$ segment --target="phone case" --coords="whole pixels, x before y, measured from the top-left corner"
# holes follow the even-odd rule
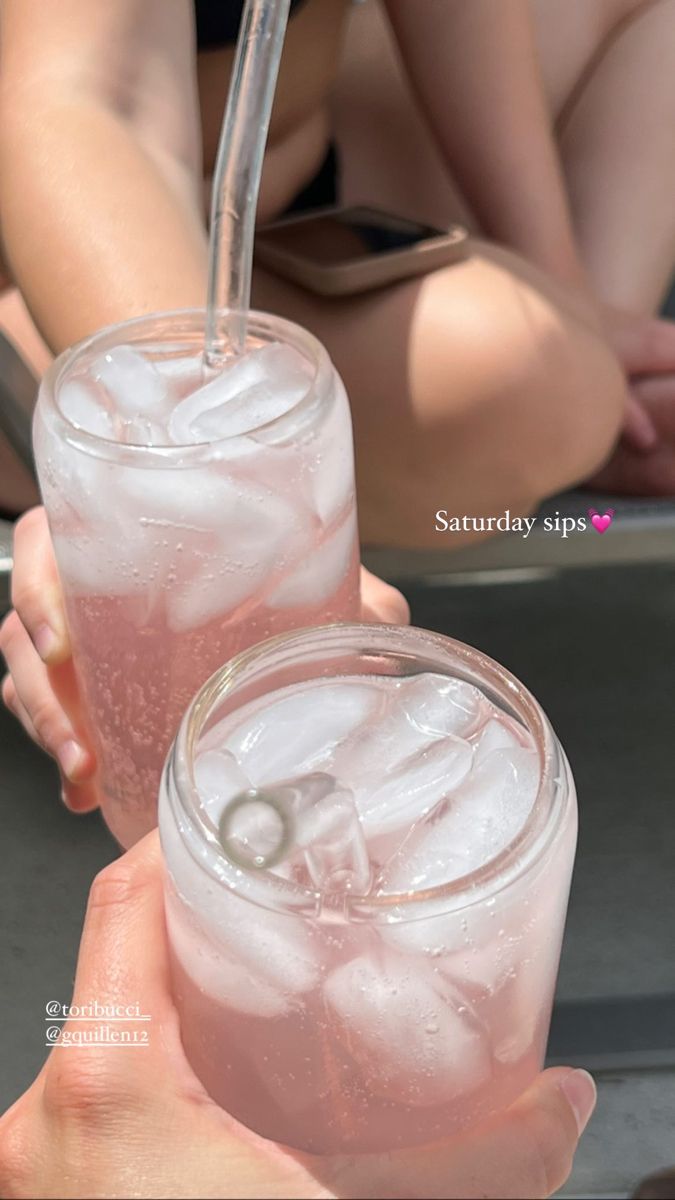
[[[323,265],[265,242],[264,235],[266,231],[306,222],[319,215],[334,215],[346,210],[338,206],[317,210],[310,214],[295,215],[270,224],[260,229],[255,251],[256,263],[316,294],[328,297],[336,297],[357,294],[427,273],[461,259],[464,255],[468,234],[463,227],[453,224],[446,233],[425,240],[410,248],[398,249],[337,264]],[[401,220],[383,212],[383,218]]]

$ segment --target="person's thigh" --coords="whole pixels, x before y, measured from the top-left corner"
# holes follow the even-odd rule
[[[558,121],[598,58],[621,25],[651,4],[655,0],[528,0],[534,21],[543,81],[553,116]]]
[[[365,4],[354,6],[350,15],[333,103],[333,123],[341,161],[341,200],[347,204],[364,202],[445,228],[450,221],[460,221],[477,233],[478,226],[454,181],[403,68],[392,31],[380,0],[369,0]]]
[[[530,0],[535,17],[544,79],[556,125],[572,212],[584,260],[598,295],[608,303],[638,312],[655,311],[669,282],[675,260],[675,70],[675,0]]]
[[[325,301],[267,274],[257,273],[254,290],[255,307],[282,313],[313,331],[327,347],[347,386],[353,413],[362,540],[366,542],[415,546],[438,546],[434,515],[440,508],[459,515],[497,515],[508,506],[514,514],[529,512],[545,497],[584,478],[608,456],[622,420],[623,384],[618,367],[567,295],[514,256],[479,242],[466,261],[413,281],[340,301]]]

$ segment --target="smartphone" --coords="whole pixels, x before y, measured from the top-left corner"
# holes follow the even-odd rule
[[[371,207],[330,207],[284,218],[263,226],[257,231],[255,247],[256,262],[312,292],[325,296],[343,296],[362,292],[426,273],[463,258],[468,235],[465,229],[456,225],[444,230],[396,216]]]

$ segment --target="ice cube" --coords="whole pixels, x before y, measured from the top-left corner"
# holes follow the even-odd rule
[[[219,480],[216,489],[203,488],[201,498],[195,494],[192,513],[188,512],[187,501],[173,520],[187,526],[183,549],[183,580],[173,586],[167,594],[169,626],[176,631],[197,627],[216,617],[226,618],[242,604],[255,596],[257,606],[268,603],[266,588],[274,589],[274,580],[285,573],[289,559],[299,561],[310,542],[310,532],[303,520],[303,514],[279,497],[268,497],[264,490],[247,483]],[[189,530],[192,522],[197,530],[211,528],[219,534],[210,547],[191,548],[192,540]],[[207,503],[208,496],[220,494],[220,506]],[[186,554],[193,556],[188,573]]]
[[[490,1077],[491,1063],[485,1033],[458,990],[432,973],[431,967],[391,955],[378,957],[363,955],[335,969],[323,986],[326,1003],[336,1018],[336,1031],[363,1072],[365,1086],[375,1094],[399,1104],[422,1107],[446,1103],[463,1094],[470,1094]]]
[[[212,821],[218,825],[226,803],[251,787],[249,780],[242,771],[233,755],[225,750],[209,750],[198,753],[194,765],[194,780],[201,799]]]
[[[452,795],[441,813],[434,811],[414,829],[387,866],[381,881],[382,891],[396,893],[432,888],[465,875],[488,862],[505,849],[521,830],[536,798],[540,773],[538,757],[533,750],[519,747],[491,751],[474,769],[464,782]]]
[[[472,741],[475,747],[477,760],[480,760],[495,750],[517,748],[524,744],[525,729],[520,735],[515,722],[507,716],[500,714],[489,719]]]
[[[477,689],[459,680],[428,673],[403,678],[383,678],[379,679],[380,705],[374,721],[342,748],[337,766],[341,777],[349,780],[356,791],[358,808],[363,812],[361,794],[366,790],[386,786],[390,776],[394,781],[403,761],[448,735],[464,739],[481,723],[489,709],[487,700]]]
[[[336,747],[373,713],[376,703],[376,691],[370,684],[339,681],[321,683],[304,692],[291,690],[271,704],[262,705],[227,735],[226,745],[255,787],[322,770],[330,771]],[[214,744],[217,733],[216,729],[209,731],[209,746]]]
[[[462,877],[490,861],[506,847],[520,831],[531,809],[538,788],[539,768],[535,751],[520,748],[494,751],[478,764],[448,801],[418,823],[384,867],[378,881],[378,891],[386,893],[410,893],[438,886]],[[473,946],[483,946],[490,937],[488,918],[493,914],[489,906],[482,906],[479,916],[471,913],[468,928],[465,913],[448,908],[447,901],[429,901],[424,919],[407,920],[405,906],[390,909],[391,923],[383,927],[383,939],[402,950],[435,955],[464,954]],[[483,957],[480,962],[474,958],[473,982],[493,976],[492,965]],[[438,958],[443,971],[445,959]]]
[[[499,989],[512,969],[512,963],[509,957],[503,958],[501,939],[494,939],[485,944],[478,944],[465,945],[449,953],[439,955],[435,961],[439,970],[445,977],[475,994],[491,995]]]
[[[137,416],[123,420],[121,424],[122,440],[129,445],[152,447],[167,445],[167,435],[157,420],[153,421],[144,416]]]
[[[204,362],[201,354],[186,355],[182,354],[170,354],[165,350],[162,356],[152,360],[154,368],[165,382],[168,394],[174,399],[179,396],[183,397],[199,388],[204,378]]]
[[[228,438],[226,442],[220,444],[213,452],[213,460],[223,463],[226,469],[239,460],[248,458],[253,455],[258,455],[258,461],[254,463],[252,468],[258,478],[266,478],[266,468],[268,464],[260,457],[263,452],[260,445],[253,437],[245,435]],[[245,464],[250,471],[252,464]]]
[[[495,1058],[501,1063],[510,1065],[515,1063],[532,1051],[539,1033],[543,1044],[545,1036],[542,1026],[549,1016],[555,977],[555,972],[543,981],[524,965],[513,972],[502,984],[498,991],[491,1031]],[[537,1057],[544,1046],[537,1047]],[[542,981],[546,995],[542,997]]]
[[[220,981],[216,961],[209,984],[212,994],[217,996],[220,988],[224,996],[230,966],[236,965],[249,974],[251,989],[263,985],[280,995],[284,1010],[293,1006],[296,997],[314,987],[320,976],[320,932],[313,922],[290,911],[280,911],[279,907],[288,894],[287,884],[265,871],[243,871],[234,867],[213,843],[193,842],[191,854],[187,852],[185,837],[172,822],[166,822],[162,832],[162,849],[180,914],[185,922],[190,921],[192,931],[183,958],[186,969],[196,978],[190,946],[199,947],[202,938],[213,941],[216,960],[221,955],[225,963]],[[202,861],[210,864],[207,870],[202,869]],[[240,1006],[247,1006],[245,993]]]
[[[202,467],[166,467],[159,464],[155,466],[126,466],[119,469],[117,476],[120,499],[133,518],[156,523],[162,522],[167,526],[180,526],[205,531],[225,529],[242,502],[242,489],[219,472]],[[255,492],[249,506],[257,512],[264,507],[266,500],[265,492]]]
[[[108,539],[85,535],[82,531],[62,533],[55,531],[53,535],[53,543],[61,580],[68,589],[95,595],[125,595],[134,588],[131,577],[133,569],[126,556],[121,559],[119,544],[109,544]]]
[[[374,677],[371,684],[376,705],[372,718],[340,747],[336,756],[336,770],[340,777],[348,781],[355,791],[359,806],[361,795],[369,789],[378,788],[389,775],[395,773],[400,763],[418,751],[428,746],[434,739],[410,719],[409,711],[400,702],[400,680],[396,678],[382,678]]]
[[[59,392],[58,402],[61,412],[70,423],[86,432],[108,440],[116,441],[115,422],[113,416],[106,406],[103,398],[98,395],[91,384],[73,380],[62,387]]]
[[[157,548],[141,526],[138,512],[130,505],[123,505],[124,495],[123,479],[129,474],[128,469],[69,447],[59,461],[60,495],[58,501],[58,518],[54,524],[54,539],[58,562],[64,578],[77,588],[95,594],[122,595],[141,591],[162,583],[165,575],[165,567]]]
[[[150,414],[159,417],[166,408],[167,394],[166,384],[155,368],[154,364],[130,346],[121,345],[103,354],[92,365],[90,371],[92,377],[103,384],[112,400],[118,413],[123,417],[129,418],[142,414]]]
[[[169,893],[166,898],[166,917],[168,938],[173,951],[184,970],[202,992],[220,1004],[225,1004],[240,1012],[265,1018],[278,1017],[288,1012],[292,1005],[291,996],[230,957],[221,945],[214,941],[202,927],[197,928],[187,909]]]
[[[315,441],[308,446],[308,456],[313,452],[313,457],[309,459],[310,502],[324,526],[330,526],[348,506],[353,496],[354,484],[354,467],[352,445],[352,428],[348,401],[341,381],[336,379],[335,392],[331,408],[322,426],[317,430]]]
[[[266,487],[226,476],[215,469],[123,467],[117,472],[118,506],[124,506],[128,527],[140,528],[153,554],[162,550],[166,568],[173,561],[176,579],[167,591],[168,615],[171,628],[178,631],[195,627],[211,619],[232,613],[241,603],[274,578],[275,568],[281,575],[289,552],[300,557],[311,536],[302,514],[279,496],[271,495]]]
[[[269,605],[274,608],[291,608],[299,606],[314,606],[324,603],[333,596],[346,576],[351,559],[358,551],[358,536],[355,510],[332,535],[324,540],[315,548],[309,549],[302,562],[289,572],[281,584],[271,592],[268,598]]]
[[[490,716],[491,708],[485,695],[475,686],[461,679],[427,672],[401,679],[399,683],[399,702],[405,709],[411,722],[426,733],[437,737],[452,734],[464,738],[470,738]]]
[[[365,839],[352,794],[340,786],[333,777],[325,773],[314,773],[288,782],[280,789],[274,784],[268,789],[294,815],[293,849],[301,851],[312,885],[323,892],[336,891],[364,895],[369,891],[371,883],[371,870]]]
[[[260,579],[260,573],[253,569],[248,569],[220,561],[214,556],[204,556],[201,565],[195,564],[188,579],[180,583],[173,583],[166,593],[168,625],[171,630],[178,633],[198,628],[217,618],[221,618],[223,622],[255,591]]]
[[[138,522],[131,519],[120,505],[115,464],[73,450],[68,461],[70,471],[61,475],[62,498],[59,507],[59,520],[54,526],[53,537],[59,570],[64,581],[79,591],[112,596],[156,592],[164,580],[165,568],[153,546],[149,544]]]
[[[249,352],[236,359],[214,378],[178,404],[171,415],[169,428],[172,440],[177,444],[187,444],[233,437],[253,431],[279,418],[295,406],[308,390],[311,380],[309,365],[304,358],[290,347],[272,344]]]
[[[264,982],[291,996],[298,995],[311,989],[318,981],[320,969],[311,929],[305,918],[298,915],[287,915],[259,907],[244,896],[229,892],[223,897],[221,918],[226,918],[222,927],[225,950],[231,959],[247,969]]]
[[[473,760],[473,752],[469,743],[459,738],[449,736],[431,742],[396,764],[394,768],[387,771],[385,779],[379,787],[362,789],[357,792],[358,809],[367,838],[410,827],[458,787],[469,773]]]

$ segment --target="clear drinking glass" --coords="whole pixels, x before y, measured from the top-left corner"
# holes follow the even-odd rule
[[[35,458],[64,593],[75,664],[96,738],[107,824],[125,847],[156,825],[156,802],[162,765],[181,716],[195,691],[219,665],[241,650],[285,629],[358,616],[358,550],[350,415],[344,388],[324,348],[308,332],[281,318],[255,313],[249,315],[247,349],[259,351],[275,342],[297,353],[305,382],[278,377],[279,395],[275,395],[276,348],[267,362],[275,384],[246,376],[242,386],[254,389],[207,410],[202,419],[212,434],[194,433],[186,400],[202,383],[205,312],[198,310],[153,315],[106,329],[59,356],[42,381],[34,425]],[[171,439],[162,430],[169,413],[188,413]],[[230,436],[222,436],[222,420],[229,422]]]
[[[211,1096],[235,1117],[265,1136],[314,1153],[375,1151],[426,1142],[473,1124],[509,1105],[534,1079],[544,1058],[576,840],[576,795],[567,760],[543,711],[524,686],[493,660],[461,643],[420,629],[345,624],[283,635],[243,653],[214,675],[197,695],[181,724],[163,776],[158,819],[166,868],[166,908],[174,990],[186,1055]],[[360,821],[385,872],[375,888],[306,886],[291,868],[297,831],[277,802],[283,794],[300,794],[280,782],[301,775],[300,790],[349,769],[358,761]],[[380,883],[402,855],[390,825],[406,787],[414,797],[438,749],[443,756],[441,762],[441,804],[427,807],[412,831],[415,870],[424,882],[396,892]],[[278,819],[279,866],[223,852],[224,831],[242,797],[255,807],[259,798]],[[411,694],[405,714],[372,700],[371,691],[385,688]],[[532,787],[529,812],[515,836],[505,833],[525,786]],[[453,773],[469,753],[474,784],[453,791]],[[314,747],[332,736],[333,767],[313,757]],[[352,885],[364,860],[349,850]],[[381,797],[383,779],[388,803],[370,806],[368,788]],[[344,867],[344,840],[330,867]],[[285,704],[266,722],[266,707],[281,700]],[[403,756],[393,789],[393,760]],[[428,858],[437,881],[429,887]],[[420,729],[435,735],[421,745]],[[381,824],[368,828],[369,811]],[[456,732],[436,739],[440,728]]]

